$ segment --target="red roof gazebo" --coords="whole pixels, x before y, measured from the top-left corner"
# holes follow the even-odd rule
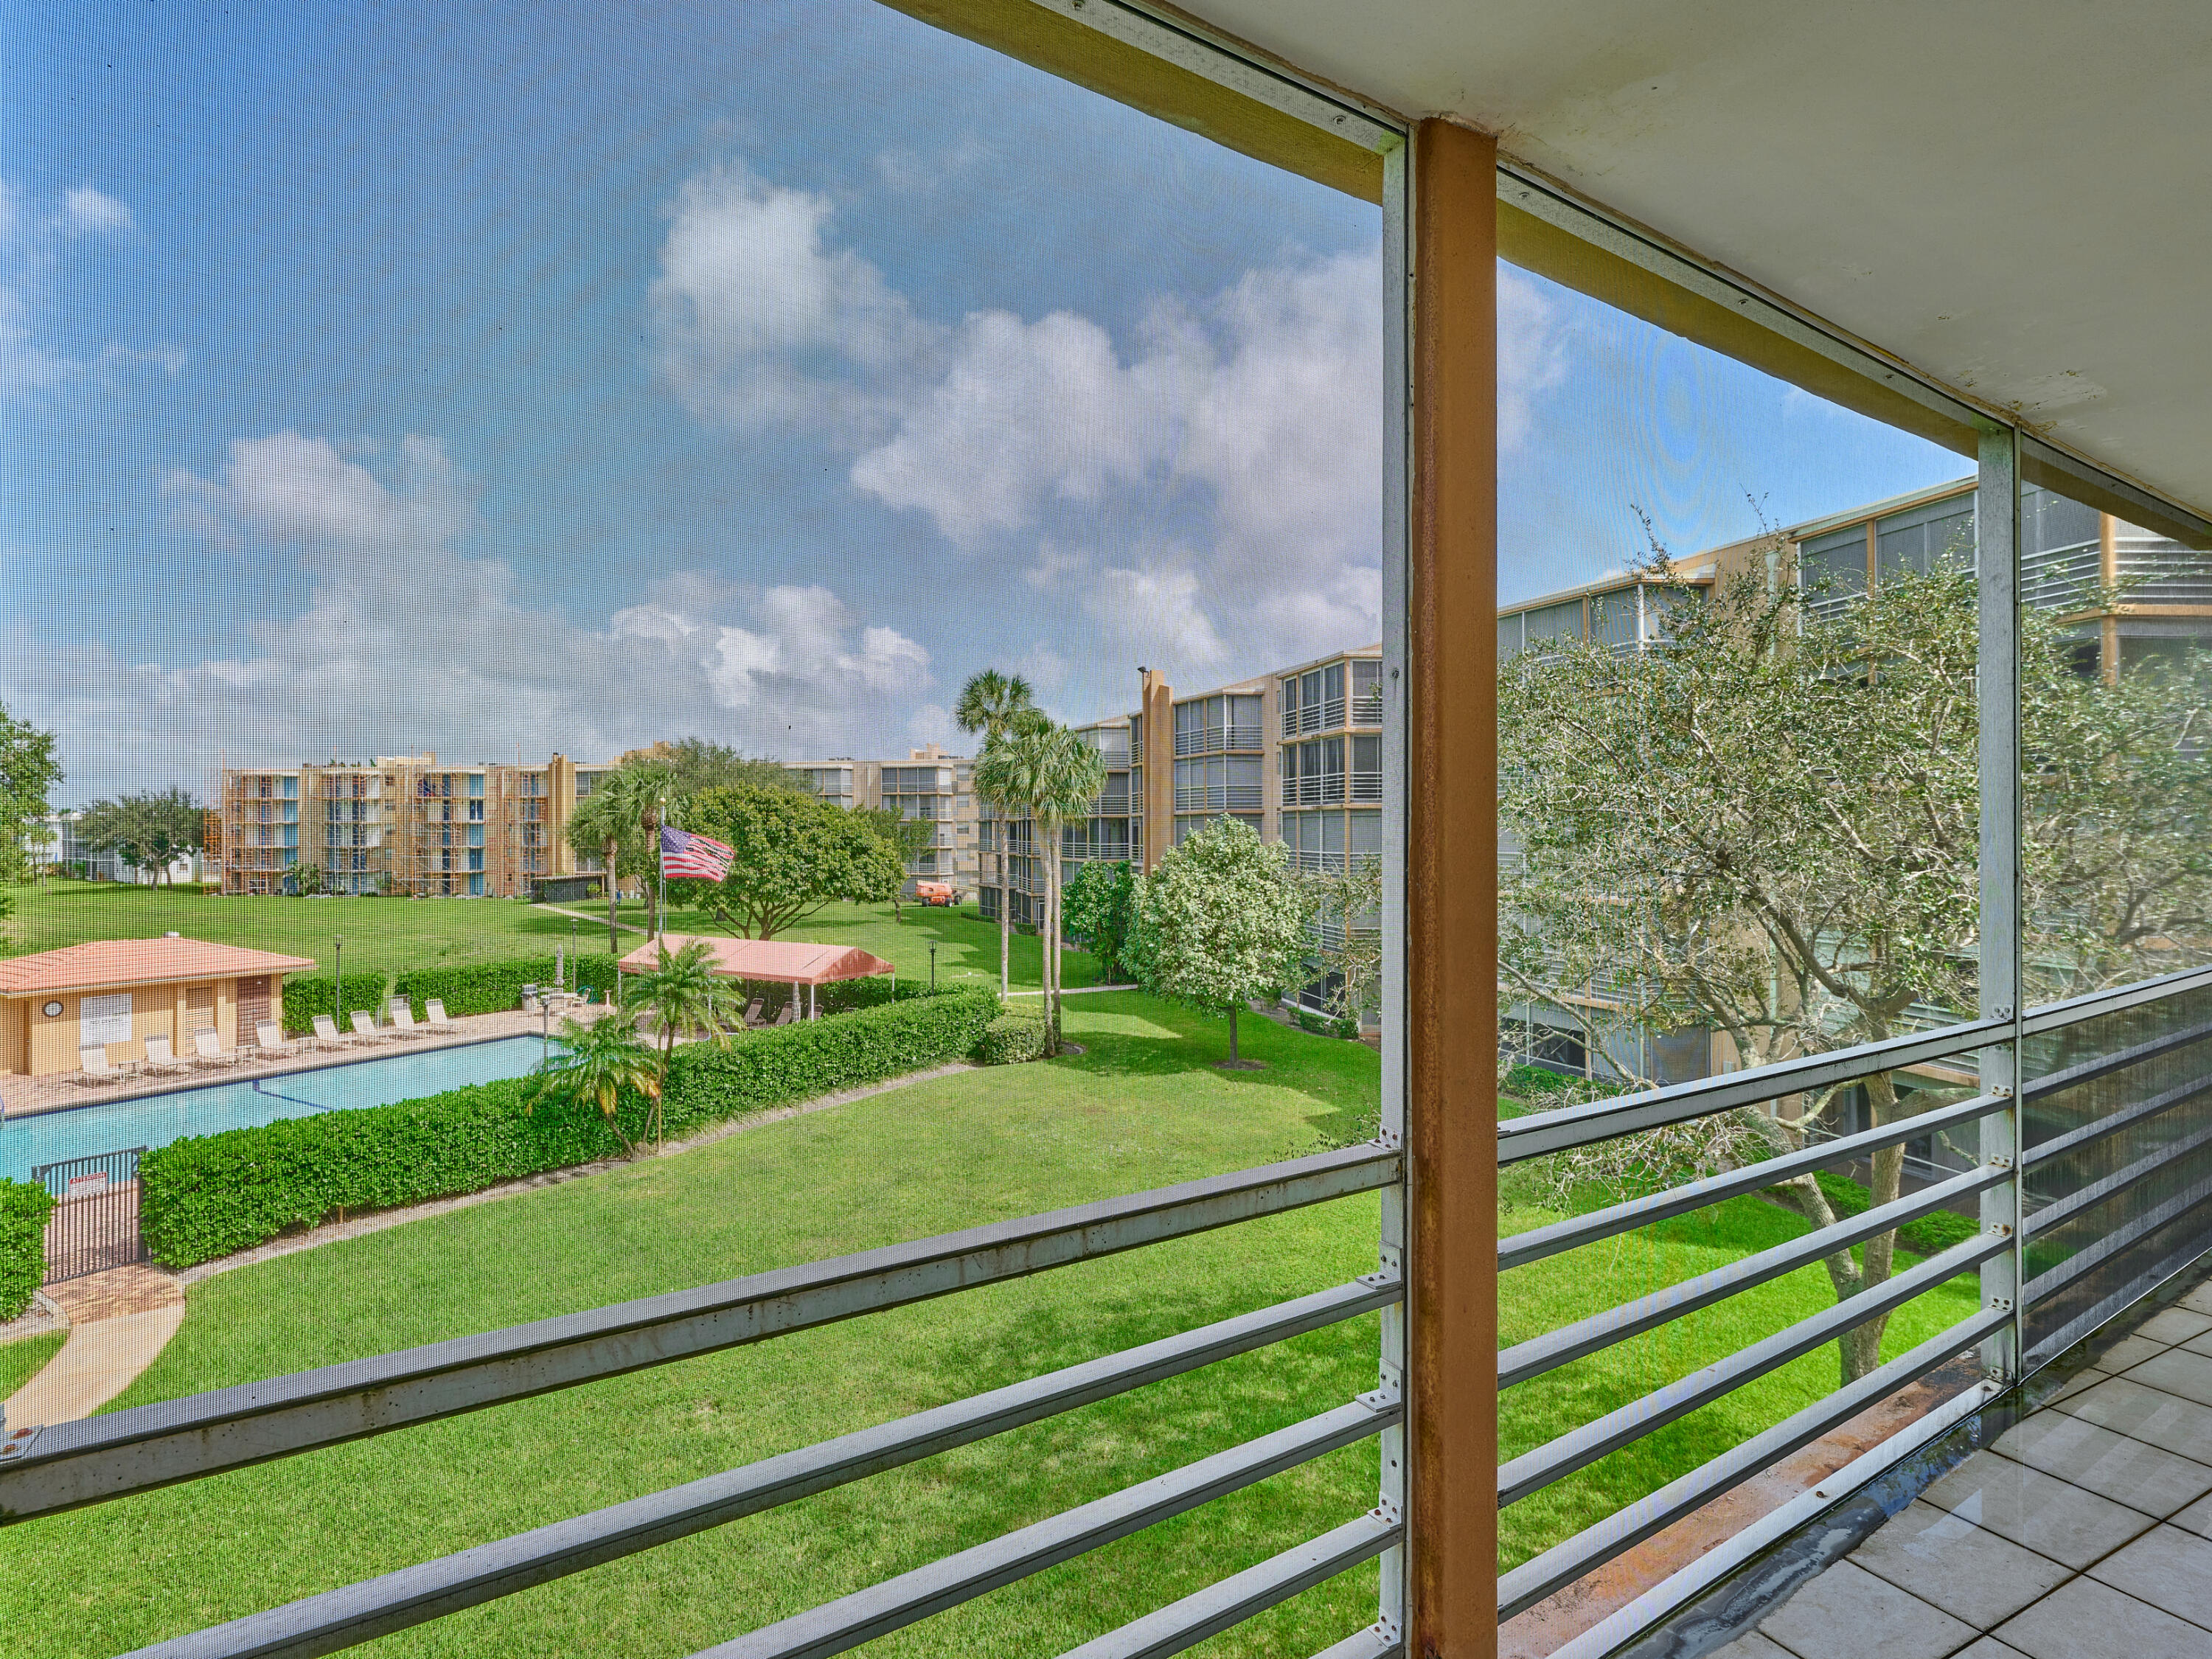
[[[744,980],[780,982],[809,988],[809,1018],[814,1017],[815,988],[830,982],[889,975],[896,982],[894,964],[858,947],[787,940],[765,940],[714,936],[667,934],[637,947],[617,962],[617,972],[637,973],[656,968],[663,945],[672,954],[696,942],[707,945],[714,959],[714,972],[719,976]]]

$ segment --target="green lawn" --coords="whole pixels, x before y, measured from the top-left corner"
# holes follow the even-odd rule
[[[327,973],[333,963],[332,937],[343,935],[345,971],[387,975],[405,969],[550,952],[574,939],[586,951],[607,948],[605,905],[585,901],[562,907],[572,915],[509,899],[228,897],[112,883],[55,882],[7,887],[14,913],[0,921],[0,956],[25,954],[92,939],[153,937],[174,929],[188,937],[312,957]],[[955,911],[906,905],[897,921],[890,905],[833,904],[783,937],[860,945],[893,962],[902,976],[927,977],[932,941],[938,941],[937,969],[940,980],[997,980],[999,931],[970,907]],[[1012,984],[1034,988],[1040,982],[1041,940],[1015,933],[1011,955]],[[1084,952],[1063,953],[1065,982],[1071,987],[1097,982],[1093,963]],[[623,950],[643,942],[643,906],[621,906]],[[669,916],[671,932],[719,932],[704,914],[676,908]]]
[[[1067,1031],[1088,1053],[1048,1064],[964,1073],[760,1128],[705,1148],[223,1274],[193,1286],[179,1338],[118,1406],[146,1401],[1264,1161],[1353,1133],[1378,1087],[1371,1051],[1253,1019],[1245,1040],[1267,1070],[1221,1073],[1225,1028],[1131,993],[1072,1000]],[[638,1494],[1346,1279],[1372,1267],[1376,1200],[1367,1196],[9,1529],[0,1607],[10,1653],[102,1655]],[[682,1655],[1341,1402],[1373,1383],[1376,1322],[1369,1317],[386,1639],[377,1653]],[[884,1639],[872,1654],[1048,1656],[1365,1510],[1377,1470],[1370,1442]],[[1509,1455],[1826,1304],[1826,1285],[1802,1275],[1510,1394],[1504,1425]],[[1711,1223],[1695,1218],[1510,1275],[1503,1318],[1510,1340],[1790,1234],[1799,1224],[1778,1210],[1741,1200]],[[1509,1565],[1832,1386],[1832,1352],[1823,1352],[1504,1515]],[[1371,1617],[1372,1571],[1359,1569],[1210,1643],[1201,1652],[1304,1658]],[[1899,1325],[1893,1346],[1964,1311],[1947,1306]],[[1517,1192],[1509,1228],[1549,1219]]]
[[[60,1347],[67,1333],[55,1332],[0,1344],[0,1401],[9,1396],[37,1373]]]

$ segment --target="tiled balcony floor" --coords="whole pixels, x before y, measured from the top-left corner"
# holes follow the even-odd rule
[[[1717,1650],[1714,1659],[2212,1659],[2212,1283],[2152,1317],[2034,1413],[1936,1483],[1841,1561],[1809,1581],[1750,1632]]]

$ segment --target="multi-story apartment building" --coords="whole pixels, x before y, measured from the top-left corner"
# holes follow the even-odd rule
[[[1380,647],[1348,651],[1178,698],[1162,671],[1140,667],[1138,708],[1076,729],[1107,761],[1107,781],[1087,817],[1061,827],[1063,879],[1088,860],[1122,860],[1149,872],[1167,848],[1218,817],[1231,817],[1250,825],[1264,840],[1287,845],[1297,866],[1308,872],[1343,871],[1358,856],[1382,852],[1382,668]],[[994,917],[1004,902],[1016,921],[1031,924],[1041,914],[1046,866],[1036,846],[1034,825],[1024,816],[1000,820],[987,805],[980,812],[984,854],[978,896],[983,915]],[[1318,981],[1298,998],[1316,1009],[1326,1002],[1329,988]],[[1003,890],[996,854],[1002,839],[1008,856]]]
[[[908,873],[912,878],[951,882],[959,891],[973,891],[977,883],[978,817],[971,785],[972,763],[933,744],[910,750],[904,759],[876,761],[842,757],[786,763],[787,769],[804,777],[823,799],[849,809],[886,809],[935,826],[935,841],[908,862]]]
[[[601,875],[599,860],[571,853],[563,834],[569,817],[611,765],[580,763],[557,753],[544,763],[458,765],[429,754],[278,769],[226,769],[222,781],[221,850],[223,890],[228,895],[281,892],[286,868],[295,862],[319,866],[325,891],[347,894],[380,892],[395,896],[512,896],[530,895],[548,881]]]

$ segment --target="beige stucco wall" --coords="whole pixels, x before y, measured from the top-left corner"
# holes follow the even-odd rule
[[[79,1018],[83,995],[116,995],[128,989],[132,997],[132,1040],[107,1044],[106,1053],[111,1066],[144,1060],[146,1038],[165,1036],[179,1054],[190,1052],[185,1012],[188,994],[192,988],[212,988],[216,1031],[226,1049],[237,1043],[236,980],[178,982],[13,999],[0,1006],[8,1012],[0,1020],[0,1070],[18,1074],[50,1075],[79,1069]],[[42,1011],[48,1001],[60,1001],[63,1012],[50,1018]],[[272,1006],[279,1002],[282,992],[272,988]]]

